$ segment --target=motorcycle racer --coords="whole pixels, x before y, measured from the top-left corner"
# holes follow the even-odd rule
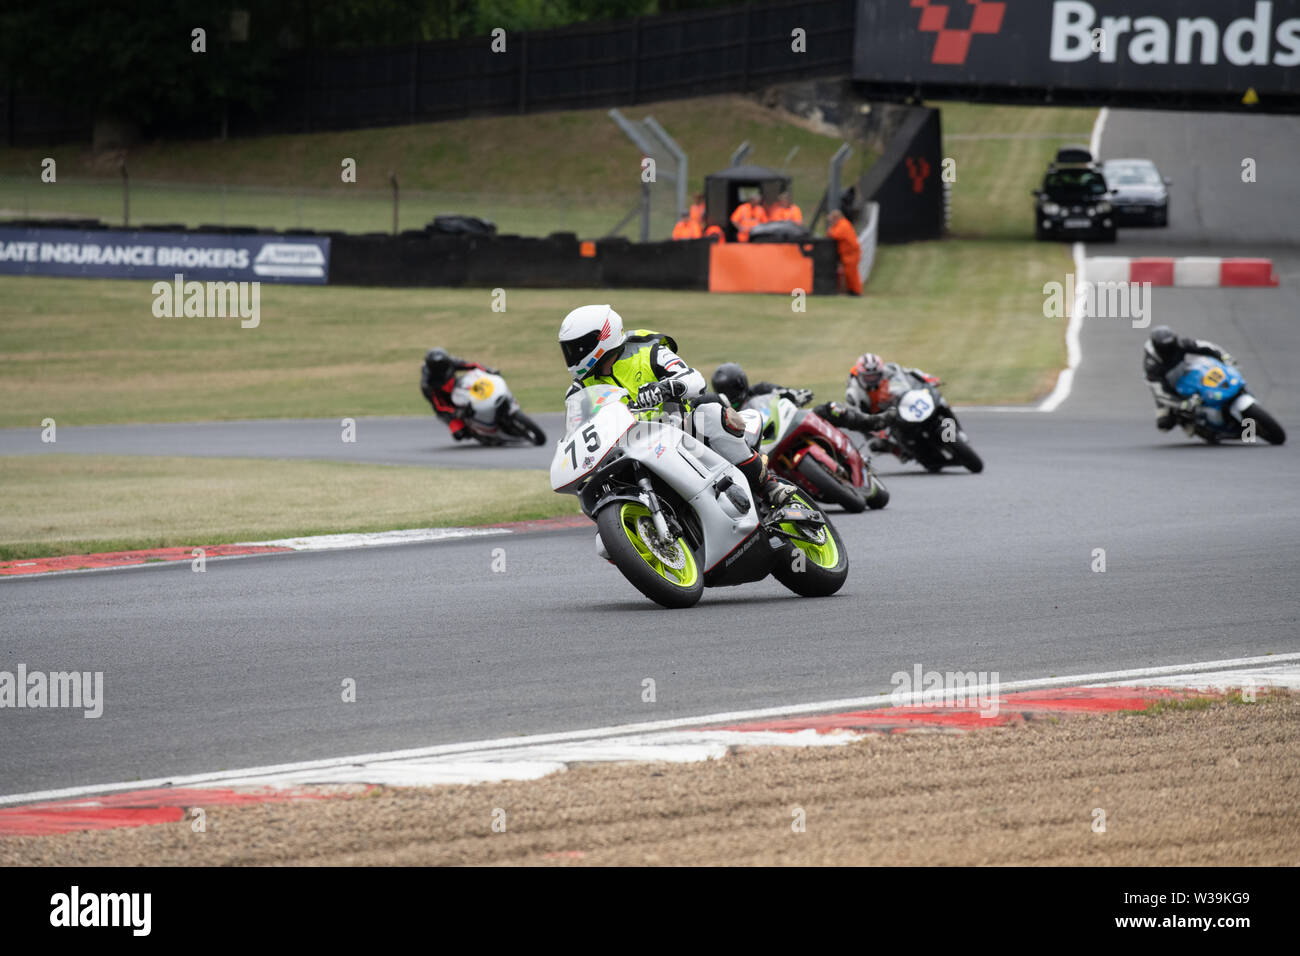
[[[896,415],[893,405],[880,414],[869,414],[838,402],[827,402],[815,407],[813,412],[841,429],[857,431],[869,437],[869,446],[872,451],[878,451],[894,448],[894,443],[889,439],[887,430],[890,422]],[[900,450],[894,451],[904,462],[911,457]]]
[[[443,348],[433,348],[427,352],[421,370],[420,392],[431,405],[440,420],[447,424],[454,440],[461,441],[472,436],[463,419],[468,407],[457,407],[450,398],[456,383],[456,372],[478,369],[491,374],[499,374],[498,370],[453,356]]]
[[[625,330],[622,317],[608,304],[580,306],[564,318],[559,333],[559,343],[573,382],[565,397],[592,385],[606,384],[624,388],[640,407],[661,410],[664,401],[680,402],[684,411],[681,428],[741,470],[756,498],[765,499],[772,508],[781,508],[795,491],[793,486],[768,473],[765,462],[746,434],[745,422],[737,412],[706,393],[704,377],[678,355],[673,337],[647,329]]]
[[[790,388],[767,382],[760,382],[751,386],[744,370],[738,363],[728,362],[721,365],[715,370],[710,383],[714,392],[726,398],[732,408],[739,409],[752,397],[775,392],[799,406],[807,404],[813,398],[813,392],[805,388]]]
[[[814,410],[840,427],[854,429],[868,435],[870,450],[875,453],[892,453],[905,463],[911,458],[888,433],[887,426],[899,397],[920,384],[939,386],[942,380],[917,368],[905,368],[894,362],[886,362],[876,353],[863,353],[851,369],[846,388],[847,410],[832,402]]]
[[[1175,408],[1187,410],[1193,402],[1177,394],[1166,380],[1166,375],[1189,354],[1208,356],[1226,364],[1236,365],[1233,357],[1214,343],[1176,335],[1169,327],[1164,325],[1153,328],[1143,349],[1143,367],[1146,380],[1152,388],[1156,404],[1156,427],[1162,431],[1172,430],[1176,422]]]

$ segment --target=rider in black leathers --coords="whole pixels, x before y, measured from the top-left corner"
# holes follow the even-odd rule
[[[1164,432],[1174,428],[1177,418],[1173,407],[1188,408],[1188,402],[1175,392],[1166,380],[1166,375],[1182,361],[1187,354],[1205,355],[1228,364],[1235,364],[1233,357],[1213,342],[1178,336],[1167,326],[1158,326],[1152,330],[1143,350],[1143,367],[1146,380],[1159,388],[1156,394],[1156,427]]]
[[[813,392],[805,388],[790,388],[767,382],[760,382],[751,386],[744,370],[739,364],[732,362],[721,364],[715,371],[711,380],[711,387],[714,393],[725,397],[733,409],[740,409],[752,397],[775,392],[800,406],[812,400]]]
[[[479,369],[492,374],[499,374],[498,370],[454,356],[441,348],[433,348],[428,351],[421,367],[420,391],[438,416],[449,428],[454,439],[459,442],[472,436],[465,424],[464,417],[468,410],[457,407],[450,398],[456,383],[455,373],[472,369]]]
[[[739,409],[753,396],[776,392],[801,407],[813,399],[813,392],[805,388],[791,388],[767,382],[761,382],[751,386],[743,369],[738,363],[723,363],[715,372],[711,381],[713,391],[727,399],[733,407]],[[856,430],[870,437],[888,426],[895,413],[892,408],[880,414],[868,414],[838,402],[826,402],[811,409],[815,414],[839,428]]]

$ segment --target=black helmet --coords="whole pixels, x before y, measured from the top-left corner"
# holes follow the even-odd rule
[[[1167,326],[1161,325],[1151,330],[1150,341],[1155,354],[1163,361],[1171,361],[1176,357],[1177,345],[1177,335]]]
[[[439,348],[434,348],[427,351],[424,362],[431,375],[438,375],[445,376],[449,370],[453,360],[452,356],[445,349]]]
[[[738,363],[728,362],[719,366],[714,373],[711,380],[711,387],[715,393],[726,396],[734,407],[739,405],[745,398],[749,390],[749,383],[746,373]]]

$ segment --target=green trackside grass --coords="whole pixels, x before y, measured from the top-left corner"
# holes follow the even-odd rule
[[[839,398],[852,359],[865,349],[930,370],[946,379],[951,400],[966,403],[1025,402],[1049,390],[1064,359],[1063,322],[1042,317],[1042,284],[1070,269],[1066,246],[987,240],[925,243],[880,249],[874,277],[864,298],[808,296],[806,313],[794,313],[789,297],[633,290],[507,290],[506,312],[493,312],[488,289],[380,289],[262,286],[260,326],[242,330],[237,319],[155,318],[150,282],[0,277],[0,426],[36,427],[48,416],[63,424],[428,414],[417,387],[422,353],[436,344],[502,369],[526,411],[559,410],[568,378],[555,339],[561,318],[585,302],[611,302],[631,325],[674,334],[685,358],[708,374],[723,361],[740,361],[754,378],[811,386],[824,398]]]
[[[1042,319],[1042,285],[1070,270],[1067,246],[1030,241],[1029,195],[1058,144],[1089,132],[1095,111],[942,103],[946,153],[958,161],[952,208],[956,241],[881,248],[865,299],[813,298],[805,315],[793,314],[783,297],[609,290],[510,290],[507,313],[491,313],[487,291],[263,287],[261,328],[244,331],[222,320],[153,319],[149,283],[0,278],[0,425],[29,426],[47,416],[73,423],[421,413],[415,386],[419,354],[436,342],[503,368],[528,409],[555,409],[564,383],[553,335],[562,314],[583,301],[611,301],[633,323],[675,333],[688,359],[707,369],[726,359],[742,361],[756,376],[805,382],[827,395],[838,395],[851,355],[869,349],[932,369],[950,381],[950,395],[959,402],[1019,402],[1046,392],[1065,357],[1061,323]],[[506,182],[540,202],[579,184],[593,196],[621,189],[622,166],[612,134],[601,132],[602,151],[584,145],[610,122],[599,110],[339,133],[144,147],[131,155],[138,175],[216,182],[233,169],[240,184],[281,185],[333,173],[336,152],[362,153],[381,166],[407,156],[423,172],[413,184],[469,189],[479,182]],[[825,182],[823,147],[836,145],[739,97],[716,97],[645,106],[690,146],[696,173],[723,165],[739,136],[757,144],[754,159],[776,165],[793,146],[801,146],[790,166],[805,206]],[[36,150],[0,150],[0,169],[15,170],[39,162]],[[95,159],[72,152],[60,170],[93,172]]]
[[[1257,697],[1253,699],[1243,697],[1242,691],[1238,689],[1220,696],[1195,696],[1182,699],[1158,700],[1150,703],[1143,709],[1121,711],[1121,714],[1153,717],[1183,711],[1204,711],[1216,706],[1256,706],[1260,704],[1272,705],[1284,699],[1288,692],[1284,690],[1264,688],[1256,691]]]
[[[390,191],[358,187],[285,189],[261,187],[221,187],[180,183],[137,183],[130,193],[130,225],[152,224],[254,226],[269,228],[298,228],[356,233],[392,232],[392,203]],[[604,236],[632,206],[632,197],[625,204],[608,199],[569,203],[554,195],[466,194],[406,190],[401,197],[399,230],[421,229],[439,213],[468,213],[496,223],[502,234],[544,236],[554,232],[574,232],[587,239]],[[0,177],[0,218],[19,216],[98,218],[115,227],[123,224],[123,207],[120,184],[88,180],[68,180],[42,194],[32,182]],[[651,215],[652,239],[667,239],[674,221],[665,205],[656,205]],[[638,224],[632,223],[621,234],[635,239]]]
[[[322,462],[105,456],[47,455],[0,457],[0,482],[5,504],[0,514],[0,560],[158,547],[197,546],[328,533],[379,531],[400,528],[481,524],[578,513],[576,498],[554,494],[542,473],[520,470],[482,471]]]
[[[153,318],[151,283],[0,277],[0,426],[38,428],[44,417],[71,424],[429,413],[416,389],[421,354],[435,343],[502,368],[527,411],[558,410],[567,379],[554,338],[561,317],[578,303],[609,301],[634,325],[673,333],[685,357],[707,373],[728,359],[744,363],[753,378],[810,386],[824,399],[839,397],[852,357],[867,349],[943,376],[949,398],[962,403],[1022,403],[1048,391],[1064,361],[1063,321],[1042,318],[1042,284],[1071,270],[1068,246],[1030,242],[1029,196],[1059,142],[1086,139],[1094,111],[942,104],[947,154],[958,160],[952,223],[960,240],[882,247],[864,298],[809,297],[805,313],[794,313],[786,297],[616,290],[508,290],[507,312],[492,313],[489,289],[371,289],[262,286],[261,326],[244,331],[235,320]],[[552,494],[535,474],[429,470],[326,463],[91,458],[59,455],[0,461],[0,491],[5,497],[0,556],[28,556],[168,544],[217,543],[303,534],[503,520],[573,512],[573,501]],[[283,186],[336,179],[340,156],[358,157],[362,187],[374,167],[399,168],[406,186],[474,192],[483,182],[510,183],[524,218],[500,221],[506,231],[545,232],[574,225],[546,225],[549,204],[616,214],[629,204],[621,142],[601,110],[312,136],[149,147],[132,152],[133,176],[252,186]],[[753,160],[776,166],[795,144],[796,198],[809,213],[825,182],[825,162],[837,143],[776,118],[739,97],[647,106],[691,152],[693,179],[721,165],[742,138],[757,144]],[[175,196],[140,220],[210,221],[210,192]],[[344,209],[348,229],[388,228],[388,205],[376,199],[373,210]],[[46,151],[0,150],[0,172],[35,170]],[[60,175],[106,175],[93,158],[60,152]],[[263,198],[261,224],[294,226],[293,214]],[[59,207],[56,211],[114,217],[121,196],[106,184],[103,211]],[[338,494],[344,474],[360,490]],[[530,208],[540,210],[535,229],[525,223]],[[340,191],[319,200],[334,211]],[[961,139],[1007,133],[1012,139]]]
[[[488,117],[398,127],[232,140],[148,143],[130,150],[132,223],[231,224],[359,232],[392,230],[392,207],[387,174],[397,171],[403,192],[400,228],[420,228],[439,212],[466,212],[494,220],[502,232],[536,235],[573,230],[585,238],[603,236],[638,200],[640,153],[599,109],[522,116]],[[1096,111],[1088,109],[1020,107],[941,102],[945,155],[957,160],[953,228],[956,236],[1028,237],[1032,228],[1028,190],[1036,187],[1057,146],[1066,141],[1087,141]],[[840,143],[733,94],[625,108],[631,120],[653,114],[690,155],[690,191],[699,190],[705,174],[725,167],[733,150],[746,139],[753,145],[750,162],[777,168],[796,150],[785,169],[793,176],[795,197],[810,217],[826,185],[828,161]],[[0,149],[0,214],[93,217],[120,225],[123,211],[116,156],[96,157],[83,143],[54,147]],[[855,180],[876,157],[860,149],[845,168],[845,182]],[[665,238],[672,226],[664,203],[656,203],[652,235]],[[58,183],[40,182],[41,161],[48,156],[58,161]],[[357,160],[357,183],[342,184],[339,165],[345,156]]]
[[[218,223],[357,232],[392,230],[389,172],[397,172],[402,190],[400,229],[422,228],[436,213],[471,213],[495,221],[501,232],[534,235],[571,230],[588,239],[603,236],[639,200],[641,154],[601,109],[468,119],[388,128],[217,141],[145,143],[129,151],[132,223]],[[691,193],[701,189],[704,175],[726,167],[733,151],[746,139],[753,145],[748,161],[779,169],[794,150],[786,170],[794,177],[794,196],[810,217],[826,185],[829,161],[840,142],[793,122],[744,96],[727,95],[626,107],[622,112],[633,121],[652,114],[689,153]],[[122,223],[122,187],[115,158],[94,157],[83,143],[57,147],[0,149],[0,208],[7,215],[67,215]],[[667,239],[674,220],[667,197],[652,212],[652,236]],[[874,158],[861,150],[846,166],[846,180],[853,181]],[[40,182],[41,161],[47,156],[57,160],[58,183]],[[357,160],[357,183],[343,184],[340,164],[344,157]],[[669,194],[674,186],[664,179],[656,189]],[[635,223],[623,235],[635,236]]]
[[[1033,200],[1029,192],[1041,185],[1044,173],[1059,147],[1067,143],[1088,144],[1097,110],[1086,108],[1038,108],[976,104],[932,103],[942,110],[943,144],[944,155],[955,160],[956,181],[952,186],[952,235],[963,238],[1004,238],[1033,239]]]

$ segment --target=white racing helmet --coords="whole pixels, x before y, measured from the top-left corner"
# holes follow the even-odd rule
[[[591,372],[602,357],[623,345],[626,339],[626,334],[621,316],[608,304],[583,306],[573,310],[563,320],[559,334],[559,340],[566,365],[575,379],[583,378]]]

